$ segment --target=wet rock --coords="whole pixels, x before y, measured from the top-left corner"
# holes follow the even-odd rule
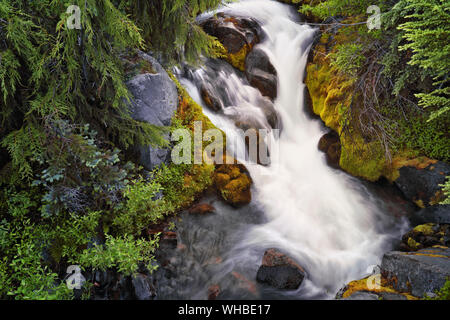
[[[131,115],[133,119],[159,126],[170,126],[172,117],[178,108],[178,94],[176,86],[162,67],[153,57],[143,53],[139,53],[140,58],[150,63],[155,73],[148,72],[143,74],[139,74],[129,80],[126,84],[133,98],[131,106]],[[140,146],[138,151],[140,155],[140,162],[147,170],[151,170],[170,159],[170,148],[161,148],[146,146]]]
[[[446,280],[450,275],[450,249],[443,247],[435,247],[407,253],[395,251],[386,253],[383,257],[381,266],[381,270],[384,277],[390,281],[395,289],[402,292],[408,292],[417,297],[423,297],[426,292],[433,292],[439,289],[445,284]]]
[[[401,249],[408,251],[417,251],[417,250],[437,245],[447,246],[450,245],[450,225],[444,224],[440,225],[440,224],[427,223],[422,225],[417,226],[402,237],[402,244]]]
[[[206,203],[201,203],[195,205],[189,209],[189,213],[192,214],[198,214],[202,215],[215,212],[215,208],[211,205]]]
[[[412,223],[416,225],[419,224],[429,223],[446,224],[450,224],[450,205],[434,205],[420,210],[414,213],[411,219]]]
[[[143,274],[138,273],[134,278],[133,276],[132,282],[134,290],[134,293],[138,301],[139,300],[152,300],[156,295],[156,291],[149,277]]]
[[[201,85],[200,92],[202,98],[205,103],[208,107],[214,111],[218,112],[222,111],[224,107],[222,102],[218,96],[216,87],[214,87],[211,83],[207,83],[203,82]]]
[[[319,142],[318,147],[322,152],[326,153],[326,158],[328,165],[334,168],[340,168],[339,164],[340,160],[341,152],[341,146],[339,136],[335,131],[331,131],[326,134],[321,138]]]
[[[419,206],[423,208],[427,206],[436,204],[442,200],[444,196],[440,186],[439,185],[445,183],[445,177],[450,174],[450,165],[440,161],[425,167],[427,168],[422,169],[410,166],[399,168],[400,176],[395,180],[395,184],[400,188],[407,199],[415,202]]]
[[[220,286],[217,284],[213,285],[208,288],[208,300],[216,300],[220,293]]]
[[[288,289],[293,290],[298,289],[306,275],[306,273],[302,267],[286,255],[275,249],[268,249],[263,256],[262,264],[257,273],[257,280],[258,282],[267,284],[278,289]]]
[[[275,69],[271,63],[266,53],[261,49],[255,48],[247,55],[245,63],[245,73],[248,80],[251,85],[259,90],[263,96],[267,96],[273,101],[277,96],[277,73]]]
[[[226,60],[235,67],[243,71],[244,71],[245,58],[254,46],[255,44],[259,43],[263,35],[260,27],[256,21],[250,18],[233,16],[223,13],[218,13],[217,15],[207,19],[200,24],[205,31],[207,33],[218,38],[226,50]]]

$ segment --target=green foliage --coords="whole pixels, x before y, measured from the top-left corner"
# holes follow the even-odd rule
[[[450,300],[450,278],[448,278],[445,283],[443,287],[439,290],[435,292],[436,294],[436,296],[435,297],[431,297],[425,296],[424,300]]]
[[[89,267],[95,270],[105,270],[111,268],[116,268],[118,272],[128,275],[133,274],[138,269],[139,263],[143,263],[150,272],[154,271],[157,267],[154,263],[154,258],[153,254],[158,245],[158,234],[151,240],[135,239],[130,235],[126,235],[122,237],[113,237],[106,234],[106,241],[105,245],[101,245],[95,244],[93,248],[84,250],[77,260],[74,260],[73,263],[79,263],[84,267]]]
[[[142,34],[150,49],[159,53],[170,63],[189,62],[197,65],[200,55],[214,55],[216,51],[218,44],[215,38],[208,35],[194,22],[199,14],[205,11],[214,9],[224,1],[220,0],[162,0],[139,1],[121,0],[120,7],[133,16],[138,26],[143,30]]]
[[[424,92],[416,95],[419,100],[419,105],[423,107],[428,107],[433,109],[430,120],[436,119],[450,110],[450,92],[448,76],[448,71],[450,68],[450,26],[447,24],[450,19],[450,2],[443,0],[402,0],[392,9],[400,11],[406,21],[397,27],[404,32],[403,38],[407,41],[399,49],[412,52],[412,56],[408,64],[417,66],[432,73],[434,81],[434,89],[430,92]]]
[[[443,204],[450,204],[450,176],[448,176],[446,177],[446,181],[443,185],[439,185],[441,186],[443,191],[446,198],[440,203]]]
[[[408,121],[403,119],[398,120],[399,127],[398,129],[401,133],[396,140],[396,144],[400,146],[405,147],[409,150],[415,150],[421,155],[425,155],[431,158],[440,160],[450,162],[450,137],[447,129],[450,122],[450,117],[447,115],[442,117],[441,121],[427,122],[425,117],[414,117]]]
[[[350,43],[348,44],[340,44],[336,46],[336,51],[329,55],[331,60],[331,66],[335,68],[340,72],[352,76],[356,76],[356,74],[360,69],[364,63],[366,59],[362,53],[363,49],[363,44]]]

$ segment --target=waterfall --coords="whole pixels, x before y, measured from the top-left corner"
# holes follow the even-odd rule
[[[298,298],[332,298],[344,284],[367,275],[369,267],[380,263],[383,253],[391,249],[393,239],[399,238],[404,226],[385,213],[373,195],[363,183],[341,171],[330,168],[326,163],[325,156],[317,147],[319,140],[326,130],[320,121],[311,119],[304,113],[304,79],[308,53],[316,30],[300,22],[298,14],[290,6],[269,0],[245,0],[224,6],[220,11],[250,17],[258,21],[267,36],[256,46],[266,53],[277,72],[278,82],[278,95],[273,104],[283,128],[278,139],[278,147],[271,155],[272,163],[268,166],[249,165],[248,168],[254,183],[252,204],[264,213],[264,223],[249,226],[224,257],[224,266],[217,276],[231,270],[249,270],[255,274],[265,249],[274,247],[282,250],[301,264],[306,270],[308,277],[297,291],[283,294]],[[205,113],[215,125],[225,131],[228,137],[234,137],[237,129],[232,119],[236,116],[254,117],[256,121],[262,122],[260,113],[256,112],[259,92],[245,83],[238,75],[225,72],[215,72],[215,77],[223,77],[224,89],[231,96],[230,109],[224,113],[216,113],[204,106],[198,90],[198,81],[206,76],[208,66],[193,71],[189,76],[180,76],[181,83],[186,87],[192,98],[202,105]]]

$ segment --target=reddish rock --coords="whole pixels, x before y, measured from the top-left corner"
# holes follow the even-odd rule
[[[239,287],[248,291],[254,295],[256,295],[257,294],[256,283],[252,281],[251,281],[241,274],[237,272],[233,271],[232,274],[238,281],[238,285]]]
[[[208,288],[208,300],[216,300],[216,299],[220,293],[220,286],[217,284],[213,285]]]
[[[257,280],[258,282],[267,284],[278,289],[289,289],[293,290],[298,289],[306,275],[305,271],[302,267],[289,257],[283,253],[275,249],[270,249],[265,252],[262,260],[262,264],[257,273]]]
[[[198,214],[202,215],[215,212],[215,208],[209,204],[205,203],[200,203],[202,204],[197,204],[190,208],[189,211],[190,214]]]

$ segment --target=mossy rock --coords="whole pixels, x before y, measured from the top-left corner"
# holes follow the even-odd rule
[[[242,206],[251,203],[251,187],[252,181],[245,167],[241,164],[223,164],[216,167],[215,179],[215,185],[218,192],[226,202],[236,207]]]

